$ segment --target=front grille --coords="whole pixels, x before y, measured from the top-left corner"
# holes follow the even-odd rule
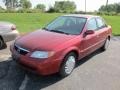
[[[20,54],[23,55],[27,55],[25,54],[29,53],[29,51],[16,45],[14,45],[15,50]]]

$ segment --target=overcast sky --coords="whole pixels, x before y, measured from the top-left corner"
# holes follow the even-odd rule
[[[84,2],[85,4],[85,0],[35,0],[30,0],[33,6],[33,7],[37,4],[42,3],[40,4],[45,4],[48,9],[49,6],[53,6],[55,2],[56,1],[74,1],[77,6],[77,10],[84,10],[84,4],[85,6]],[[87,1],[87,11],[91,11],[98,10],[101,5],[105,5],[106,4],[106,0],[86,0]],[[109,0],[109,4],[114,3],[120,2],[120,0]],[[1,2],[4,0],[0,0],[0,6],[3,6],[4,8],[4,4]]]

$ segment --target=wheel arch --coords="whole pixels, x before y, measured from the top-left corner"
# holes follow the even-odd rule
[[[73,52],[74,54],[75,52],[76,58],[77,61],[79,57],[79,49],[76,47],[72,47],[72,48],[65,50],[63,54],[63,60],[69,53]]]
[[[7,46],[2,36],[3,35],[0,35],[0,39],[1,39],[3,43],[3,47],[1,48],[6,48]]]
[[[77,58],[78,60],[79,54],[77,50],[73,50],[69,51],[66,55],[68,55],[70,53],[74,53],[76,56],[76,60]]]
[[[4,40],[2,36],[0,34],[0,38],[4,43]]]
[[[111,36],[109,34],[107,38],[110,40],[111,38]]]

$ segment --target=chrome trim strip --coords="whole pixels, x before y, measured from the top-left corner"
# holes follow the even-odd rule
[[[21,46],[19,46],[15,44],[16,47],[21,50],[25,51],[29,53],[30,51],[20,47]]]

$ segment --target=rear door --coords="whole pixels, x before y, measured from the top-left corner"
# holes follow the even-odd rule
[[[102,18],[101,17],[97,17],[96,19],[97,23],[97,26],[98,28],[96,32],[97,32],[98,36],[97,38],[99,42],[98,43],[99,46],[103,45],[108,35],[108,28],[106,24]]]

